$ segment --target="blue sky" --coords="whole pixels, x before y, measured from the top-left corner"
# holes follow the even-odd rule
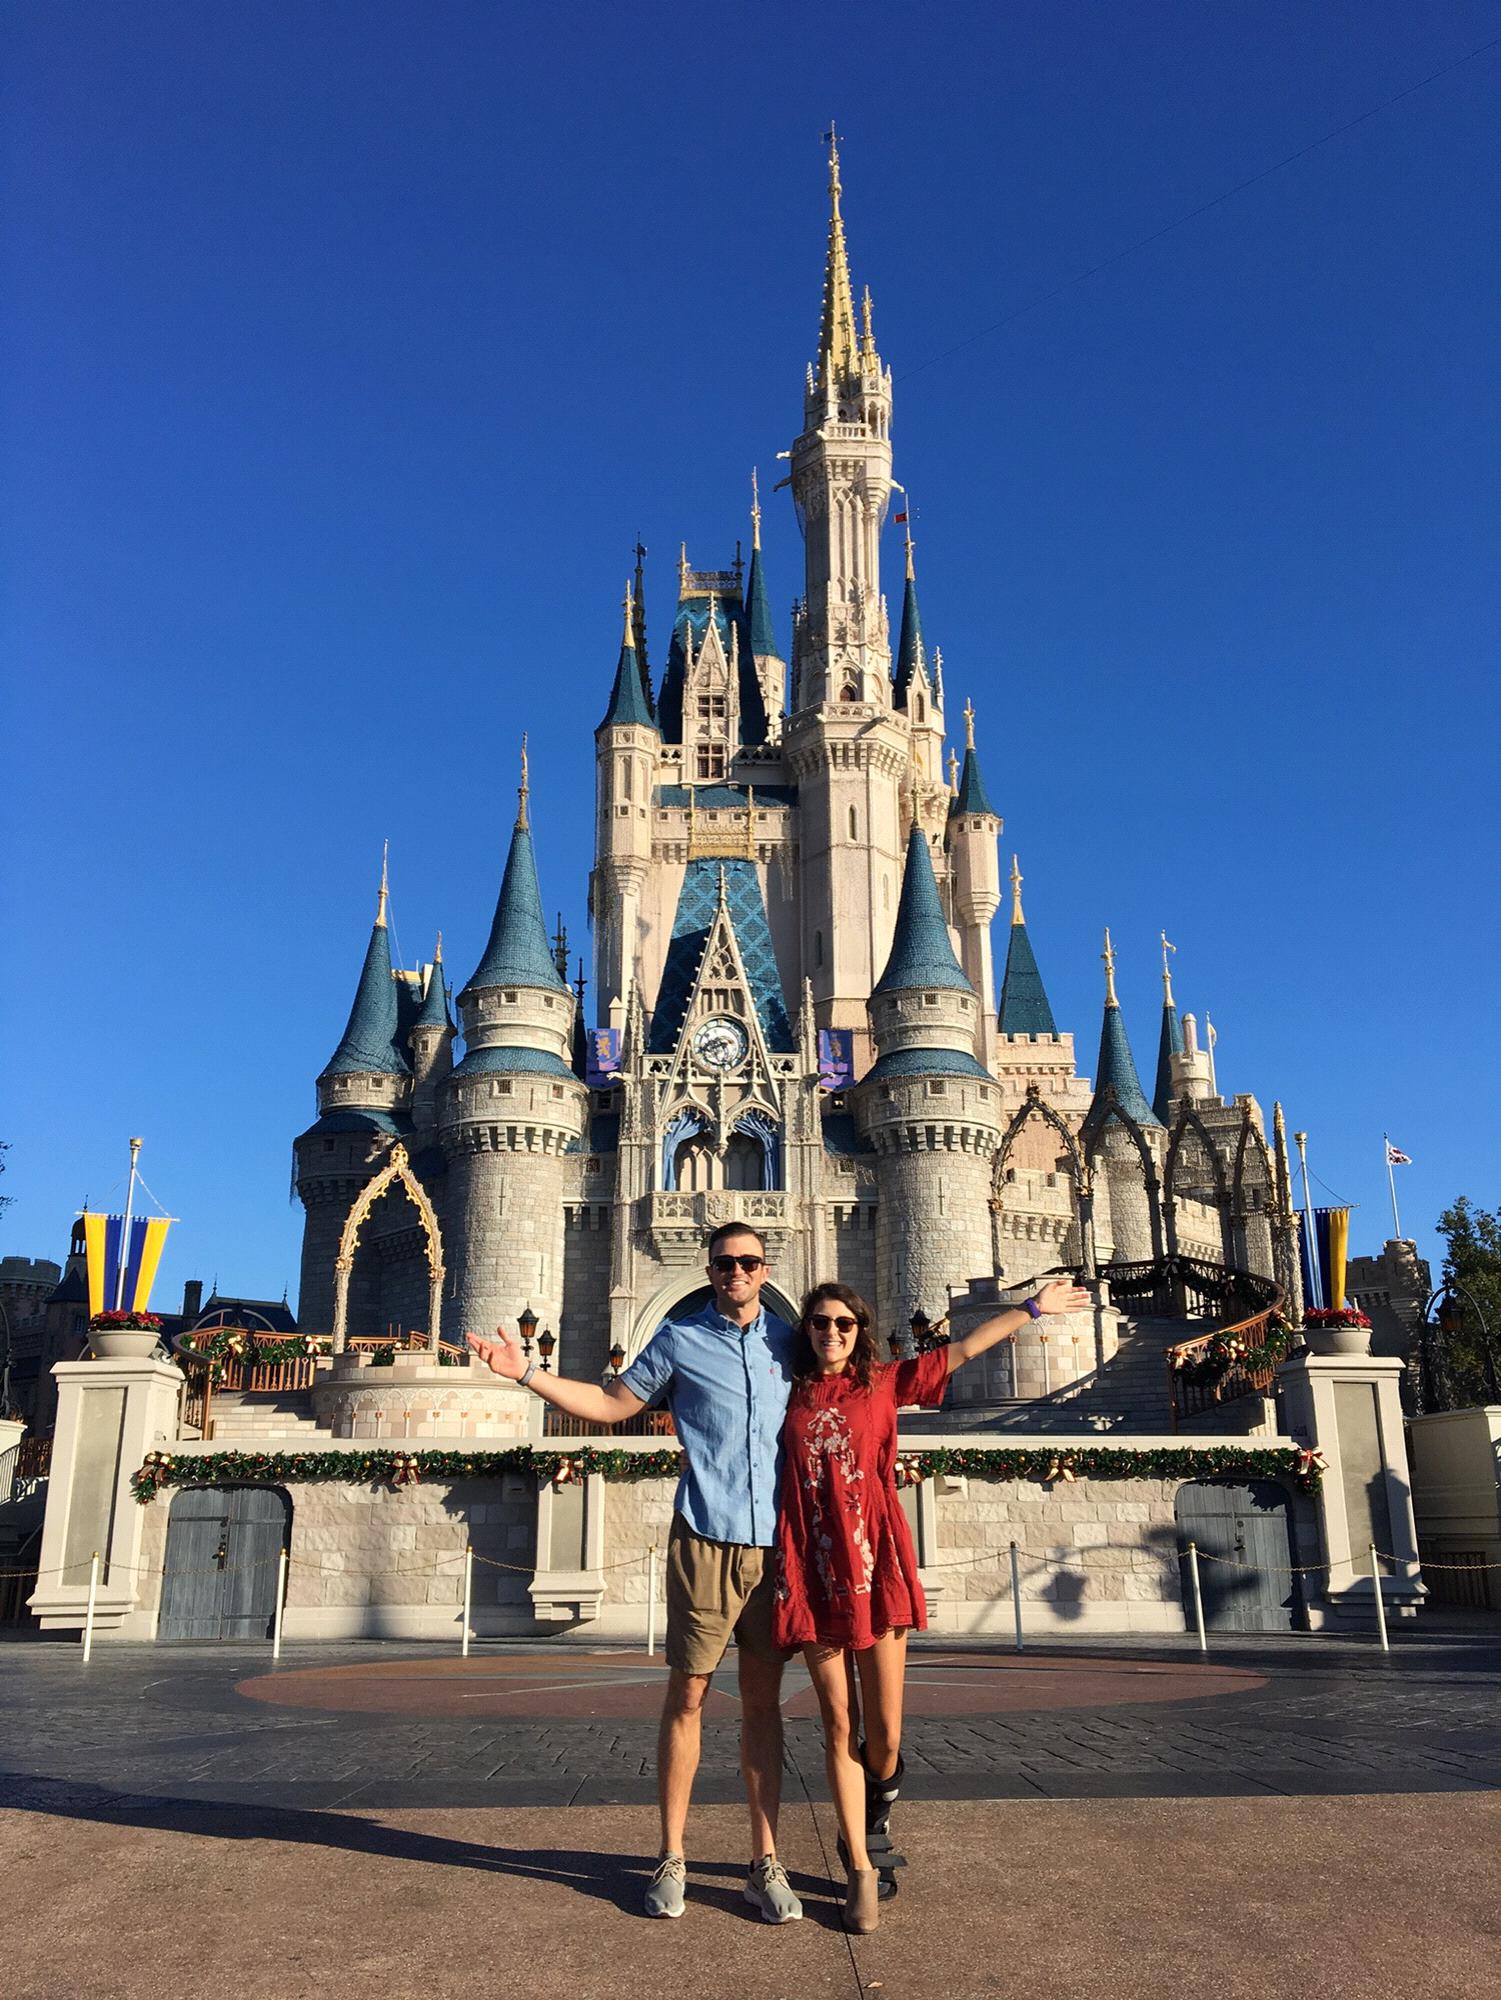
[[[1501,189],[1501,51],[1494,5],[1006,5],[847,9],[352,4],[27,4],[6,10],[3,431],[8,736],[5,1251],[60,1256],[74,1209],[121,1193],[129,1133],[176,1229],[156,1299],[170,1309],[187,1275],[295,1300],[300,1211],[287,1204],[290,1149],[348,1009],[389,836],[396,940],[412,963],[442,926],[454,975],[470,971],[486,935],[513,810],[517,738],[529,729],[543,897],[584,944],[593,740],[618,645],[618,601],[638,530],[651,550],[649,622],[660,664],[680,538],[709,567],[745,532],[749,471],[791,443],[816,329],[826,212],[820,130],[840,121],[852,256],[894,376],[897,473],[914,495],[925,628],[944,651],[953,706],[973,696],[986,779],[1024,866],[1029,925],[1057,1015],[1093,1068],[1107,922],[1139,1066],[1155,1059],[1159,929],[1175,939],[1179,1003],[1215,1017],[1221,1088],[1282,1099],[1365,1251],[1389,1234],[1382,1129],[1415,1158],[1399,1175],[1404,1225],[1431,1252],[1433,1218],[1457,1193],[1501,1203],[1497,1035],[1497,196]],[[765,532],[778,618],[800,588],[796,522],[779,494]],[[1076,284],[1076,276],[1355,119],[1354,128]]]

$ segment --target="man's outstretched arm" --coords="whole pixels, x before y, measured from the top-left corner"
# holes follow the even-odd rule
[[[610,1426],[625,1422],[648,1406],[617,1379],[605,1387],[560,1376],[540,1369],[532,1375],[528,1387],[547,1403],[583,1421]],[[470,1334],[465,1337],[474,1354],[500,1378],[518,1382],[528,1365],[518,1337],[498,1328],[493,1339]]]

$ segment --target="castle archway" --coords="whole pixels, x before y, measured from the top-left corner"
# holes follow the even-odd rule
[[[702,1308],[711,1298],[711,1290],[705,1278],[697,1274],[683,1273],[663,1287],[635,1317],[627,1344],[627,1366],[644,1347],[665,1319],[688,1315]],[[769,1279],[761,1293],[763,1304],[794,1327],[798,1321],[798,1307]]]
[[[361,1230],[375,1204],[395,1185],[403,1189],[417,1210],[424,1232],[429,1281],[428,1349],[433,1355],[438,1352],[444,1272],[441,1241],[436,1214],[426,1193],[412,1171],[404,1144],[396,1143],[384,1168],[361,1189],[345,1222],[335,1263],[335,1292],[332,1349],[335,1354],[343,1353],[346,1347],[349,1287]]]

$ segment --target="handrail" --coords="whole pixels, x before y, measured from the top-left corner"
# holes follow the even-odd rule
[[[547,1437],[605,1437],[611,1435],[676,1437],[675,1426],[670,1412],[648,1408],[615,1425],[595,1424],[549,1406],[544,1410],[543,1435]]]
[[[1167,1347],[1164,1351],[1168,1374],[1171,1418],[1175,1431],[1182,1417],[1253,1394],[1265,1394],[1272,1384],[1282,1355],[1249,1366],[1239,1359],[1232,1359],[1227,1366],[1205,1379],[1195,1379],[1193,1371],[1217,1343],[1237,1342],[1250,1353],[1264,1353],[1271,1346],[1276,1307],[1271,1306],[1240,1320]]]

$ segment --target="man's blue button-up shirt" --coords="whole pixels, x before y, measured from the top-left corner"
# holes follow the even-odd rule
[[[710,1540],[763,1547],[772,1546],[781,1469],[781,1433],[790,1391],[794,1328],[764,1308],[743,1329],[724,1316],[711,1299],[701,1310],[680,1320],[666,1320],[619,1380],[643,1402],[661,1404],[669,1410],[688,1462],[674,1502],[693,1533]]]

